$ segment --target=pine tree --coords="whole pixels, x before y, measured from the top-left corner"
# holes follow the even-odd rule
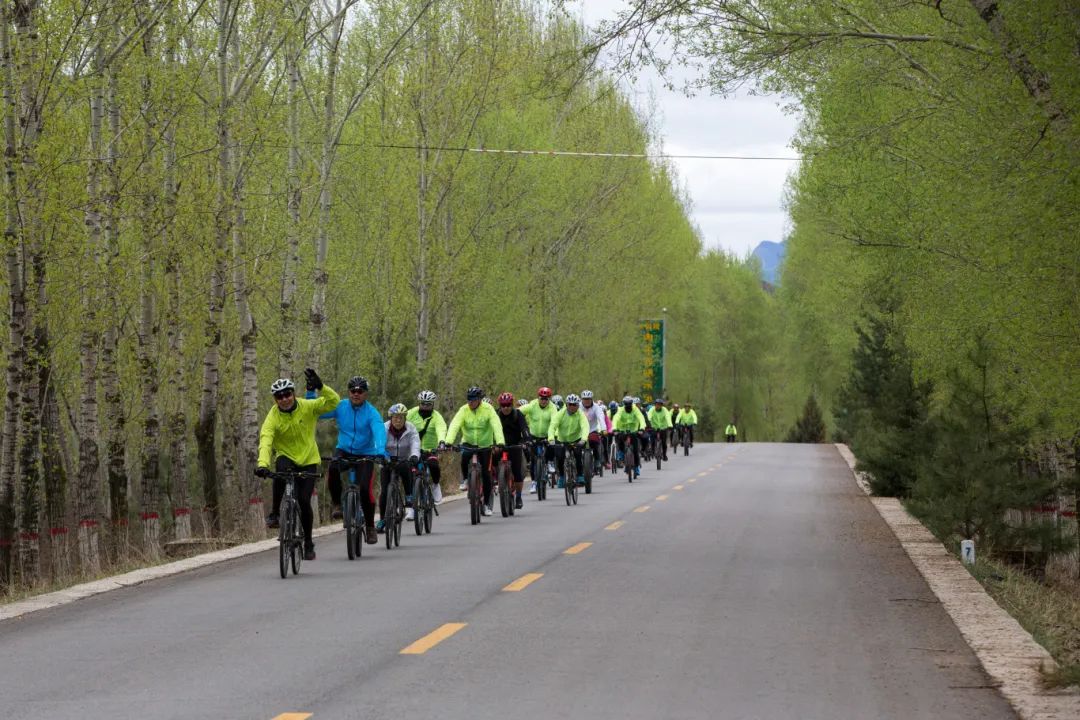
[[[785,442],[794,443],[823,443],[826,439],[826,426],[820,408],[814,395],[810,394],[807,399],[802,416],[796,422],[789,432]]]
[[[905,497],[909,495],[917,473],[918,460],[928,452],[926,422],[930,386],[914,382],[910,357],[902,338],[892,319],[892,306],[888,300],[880,300],[877,312],[868,312],[864,318],[865,327],[857,327],[858,342],[852,355],[852,374],[841,390],[834,413],[840,434],[848,440],[859,462],[859,469],[870,474],[872,491],[878,495]]]

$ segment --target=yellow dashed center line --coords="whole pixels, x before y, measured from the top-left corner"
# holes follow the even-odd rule
[[[522,590],[537,580],[544,576],[542,573],[530,573],[525,575],[503,588],[503,591],[508,592],[517,592]]]
[[[565,550],[563,554],[571,555],[575,555],[580,553],[592,545],[594,543],[588,542],[584,542],[575,545]]]
[[[272,720],[306,720],[312,716],[312,713],[295,712],[281,713]]]
[[[400,654],[405,654],[416,655],[423,654],[443,641],[457,633],[467,625],[467,623],[447,623],[400,651]]]
[[[680,484],[681,485],[675,485],[673,489],[677,491],[680,491],[684,489],[684,486]]]
[[[666,501],[669,497],[669,495],[665,494],[663,494],[656,497],[656,500],[661,501]]]
[[[709,473],[705,472],[700,472],[698,475],[698,477],[704,477]]]
[[[696,482],[696,478],[691,478],[686,481],[689,483],[694,483]]]
[[[633,512],[638,513],[642,513],[647,511],[651,508],[650,507],[649,505],[644,505],[635,509]]]
[[[620,528],[620,527],[624,525],[624,521],[616,521],[605,527],[606,530],[616,530]]]

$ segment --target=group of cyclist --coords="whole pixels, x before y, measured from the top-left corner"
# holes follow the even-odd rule
[[[668,409],[661,398],[643,411],[640,398],[627,396],[606,406],[588,390],[562,397],[542,386],[530,402],[504,391],[493,404],[476,385],[467,389],[466,403],[457,410],[449,424],[435,408],[437,395],[429,389],[417,394],[417,405],[408,409],[402,402],[390,406],[386,421],[368,400],[369,383],[362,375],[349,378],[345,399],[324,383],[314,369],[305,369],[306,398],[297,397],[295,383],[286,377],[274,381],[271,386],[274,402],[261,427],[256,476],[273,478],[273,506],[266,520],[268,528],[279,527],[278,512],[286,484],[277,473],[298,472],[307,478],[295,487],[304,535],[304,558],[314,560],[311,498],[320,457],[314,431],[318,420],[335,419],[339,434],[327,477],[335,519],[341,517],[342,479],[336,460],[381,457],[379,518],[384,517],[386,490],[396,474],[402,480],[407,498],[406,519],[413,520],[412,493],[423,462],[427,466],[436,505],[442,501],[438,452],[449,448],[460,449],[462,477],[466,478],[472,457],[477,455],[482,476],[483,496],[482,515],[491,516],[493,503],[492,458],[505,452],[510,465],[512,501],[519,511],[523,506],[527,447],[536,447],[544,460],[558,468],[560,488],[566,481],[584,484],[583,455],[585,447],[609,469],[613,462],[608,436],[619,438],[619,454],[632,442],[637,461],[633,476],[639,476],[644,437],[655,436],[657,451],[666,461],[669,437],[674,430],[682,433],[689,446],[698,417],[690,403]],[[385,521],[375,522],[374,463],[359,465],[360,500],[365,520],[365,543],[375,544]],[[578,475],[567,479],[563,471],[567,451],[574,453]],[[533,476],[529,493],[536,493],[538,478]],[[269,470],[273,459],[276,473]]]

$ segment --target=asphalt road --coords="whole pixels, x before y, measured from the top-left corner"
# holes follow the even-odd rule
[[[433,534],[419,539],[407,525],[400,549],[366,545],[363,559],[349,562],[340,533],[322,538],[317,559],[283,582],[278,576],[275,553],[265,553],[0,623],[0,716],[7,720],[54,718],[212,718],[272,720],[405,717],[464,718],[707,718],[711,719],[1014,718],[1006,702],[988,683],[976,660],[832,446],[702,445],[659,470],[647,468],[636,483],[606,477],[572,509],[554,492],[544,504],[527,495],[525,510],[515,518],[492,517],[472,528],[464,502],[444,505]],[[520,579],[518,592],[503,589]]]

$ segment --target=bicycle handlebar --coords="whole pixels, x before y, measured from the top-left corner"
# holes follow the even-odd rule
[[[272,479],[292,480],[307,479],[318,480],[318,474],[296,470],[286,470],[284,471],[269,471],[268,477]]]

